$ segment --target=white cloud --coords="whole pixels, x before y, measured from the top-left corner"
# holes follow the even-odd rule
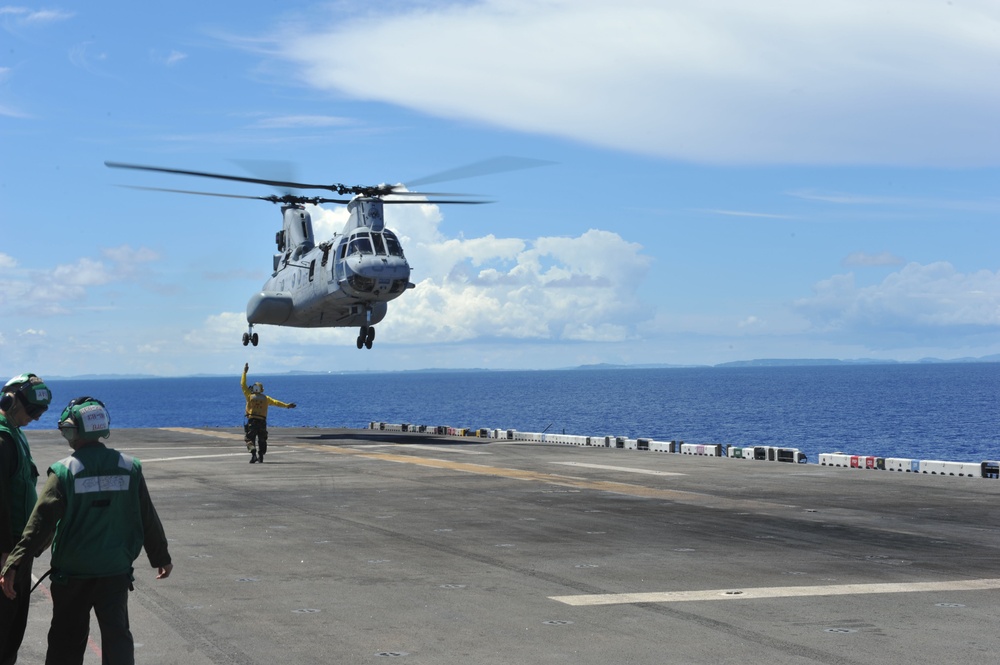
[[[827,203],[835,205],[893,208],[907,208],[945,210],[964,212],[982,212],[995,213],[1000,212],[1000,200],[994,197],[978,199],[954,199],[940,198],[876,196],[842,192],[824,192],[813,190],[797,190],[788,192],[789,196],[808,201]]]
[[[949,3],[924,0],[845,0],[835,3],[741,2],[630,0],[609,4],[600,0],[489,1],[424,5],[393,15],[375,11],[332,16],[326,26],[312,15],[309,24],[288,23],[273,41],[270,50],[300,67],[300,77],[315,87],[400,105],[445,117],[477,120],[516,130],[556,135],[603,146],[679,159],[723,163],[861,163],[959,165],[997,164],[1000,144],[994,121],[1000,114],[1000,40],[996,40],[1000,7],[986,0]]]
[[[336,116],[314,115],[287,115],[265,118],[257,121],[253,127],[265,129],[279,129],[288,128],[292,129],[307,128],[322,128],[343,126],[353,124],[351,119]]]
[[[858,331],[896,331],[911,329],[916,333],[952,329],[957,339],[964,328],[1000,328],[1000,273],[984,270],[971,273],[959,273],[948,261],[925,265],[910,263],[885,278],[881,283],[859,287],[853,274],[836,275],[814,286],[815,295],[795,302],[796,309],[809,318],[816,330]]]
[[[134,270],[141,265],[157,261],[161,258],[158,253],[150,249],[144,247],[134,248],[128,245],[124,245],[114,248],[106,248],[101,251],[102,255],[115,263],[120,270],[130,272]]]
[[[772,219],[795,219],[796,217],[792,215],[777,214],[769,213],[745,211],[714,209],[706,209],[701,211],[702,212],[724,216]]]
[[[32,24],[49,23],[70,19],[76,14],[62,10],[33,10],[25,7],[11,6],[4,6],[0,8],[0,16],[7,16],[12,17],[22,23]]]
[[[760,328],[766,326],[765,322],[758,317],[753,315],[751,315],[738,322],[738,328],[753,329]]]
[[[650,258],[642,254],[640,245],[627,242],[613,232],[591,230],[576,238],[543,237],[533,240],[489,237],[453,240],[432,246],[416,246],[414,254],[430,258],[427,277],[416,281],[416,288],[390,304],[390,312],[383,324],[387,335],[396,335],[412,342],[454,341],[481,338],[499,338],[567,340],[620,340],[633,334],[633,326],[647,315],[638,299],[637,290],[648,270]],[[417,276],[425,273],[418,260],[412,259]]]
[[[105,76],[109,75],[104,70],[98,67],[98,63],[103,64],[108,60],[108,54],[104,51],[95,53],[91,51],[95,42],[83,42],[71,48],[69,52],[70,62],[75,66],[86,71],[91,74]]]
[[[342,232],[349,218],[349,214],[345,206],[341,206],[332,209],[309,205],[307,208],[312,219],[315,238],[317,242],[325,241]]]
[[[185,60],[189,57],[187,53],[175,50],[171,50],[166,52],[155,49],[151,49],[149,53],[151,61],[155,63],[161,64],[167,67],[171,67]]]
[[[112,284],[143,284],[140,267],[158,260],[160,256],[151,250],[141,247],[137,249],[125,245],[102,250],[103,261],[84,256],[69,264],[63,264],[50,268],[35,268],[13,272],[5,281],[5,288],[0,291],[0,304],[5,304],[16,310],[29,311],[37,315],[48,315],[64,313],[71,307],[80,307],[92,290]],[[0,254],[0,269],[7,270],[17,266],[17,261],[8,255]]]
[[[870,267],[903,265],[906,262],[901,258],[888,252],[883,252],[876,254],[871,254],[859,251],[851,253],[842,260],[842,265],[847,267],[854,266]]]

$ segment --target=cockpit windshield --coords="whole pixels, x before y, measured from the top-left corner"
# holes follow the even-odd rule
[[[390,231],[386,230],[383,234],[388,250],[389,255],[402,257],[403,253],[402,248],[396,236]]]
[[[403,250],[396,236],[390,230],[381,233],[358,232],[351,237],[347,247],[346,255],[361,254],[373,254],[403,257]]]
[[[368,233],[361,233],[351,238],[351,240],[348,248],[348,255],[359,254],[373,254],[372,244]]]

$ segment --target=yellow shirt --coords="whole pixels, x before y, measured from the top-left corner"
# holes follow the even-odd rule
[[[266,420],[269,405],[285,408],[290,408],[290,404],[279,401],[261,393],[253,393],[247,385],[247,373],[244,371],[241,377],[241,387],[247,401],[245,413],[247,417],[263,419]]]

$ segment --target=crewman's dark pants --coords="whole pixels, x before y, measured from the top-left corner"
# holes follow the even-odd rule
[[[0,593],[0,665],[13,665],[17,660],[17,654],[23,640],[29,611],[32,568],[33,557],[26,557],[21,561],[16,575],[14,588],[17,594],[16,599],[12,600]]]
[[[260,455],[266,454],[267,446],[268,433],[265,419],[255,418],[248,418],[245,427],[245,440],[249,451],[253,452],[255,451]]]
[[[48,638],[48,646],[45,665],[81,665],[83,661],[89,635],[90,611],[94,610],[101,632],[102,665],[134,665],[134,645],[129,623],[127,602],[131,583],[131,574],[85,579],[72,579],[67,582],[53,582],[50,587],[53,604],[53,616]]]

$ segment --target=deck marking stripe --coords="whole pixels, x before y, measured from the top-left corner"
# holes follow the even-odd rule
[[[675,476],[688,475],[680,472],[671,472],[637,468],[576,462],[552,462],[554,464],[577,467],[626,472],[649,475],[664,476]]]
[[[200,455],[196,455],[169,457],[146,459],[139,459],[144,464],[154,462],[160,462],[184,460],[229,457],[245,457],[250,451],[235,453],[227,453]],[[283,454],[288,453],[293,451],[271,450],[266,455]]]
[[[592,606],[618,604],[661,603],[692,601],[729,601],[800,597],[931,592],[938,591],[967,591],[1000,589],[1000,578],[932,582],[856,584],[814,586],[743,588],[662,592],[549,596],[551,600],[574,606]]]
[[[162,446],[158,447],[130,446],[117,447],[115,450],[122,451],[157,451],[166,450],[170,451],[193,450],[198,450],[203,451],[207,449],[204,445],[192,446],[181,446]],[[237,450],[245,450],[245,445],[233,446],[224,447],[214,446],[210,450],[222,450],[226,449]]]
[[[221,432],[194,428],[176,427],[163,427],[158,429],[165,431],[170,431],[174,432],[199,435],[225,439],[234,439],[242,441],[246,438],[242,435],[228,432]]]

